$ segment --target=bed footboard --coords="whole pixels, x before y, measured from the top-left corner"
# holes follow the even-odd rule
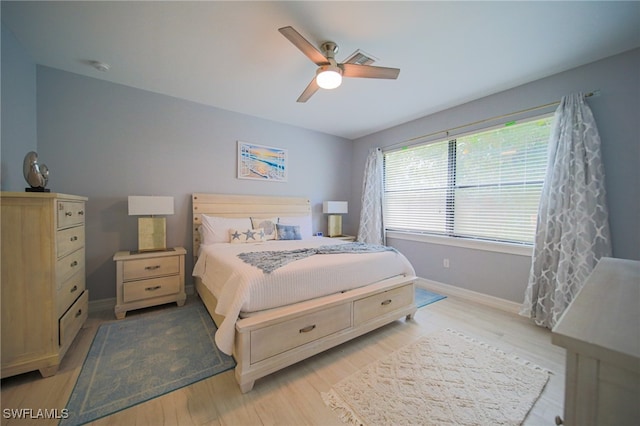
[[[416,310],[414,299],[414,277],[401,276],[385,280],[374,284],[335,295],[300,303],[237,321],[236,326],[235,355],[237,364],[234,375],[243,393],[250,391],[253,387],[255,380],[401,318],[411,319]]]

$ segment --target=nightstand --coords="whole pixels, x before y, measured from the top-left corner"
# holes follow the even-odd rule
[[[347,241],[353,242],[357,239],[356,238],[355,236],[343,235],[339,235],[341,236],[329,237],[332,238]]]
[[[128,311],[177,301],[178,306],[184,305],[186,298],[184,282],[184,258],[187,251],[181,246],[164,251],[142,252],[119,251],[112,257],[116,264],[116,290],[117,302],[114,310],[117,319],[123,319]]]

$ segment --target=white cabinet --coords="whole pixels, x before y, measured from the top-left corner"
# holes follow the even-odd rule
[[[63,357],[88,316],[88,293],[85,286],[85,197],[54,193],[24,193],[2,192],[1,197],[1,286],[2,378],[38,369],[44,377],[55,374]]]
[[[640,418],[640,262],[620,259],[602,258],[584,285],[552,331],[552,342],[567,349],[565,394],[564,424],[571,426],[608,425],[637,425]]]

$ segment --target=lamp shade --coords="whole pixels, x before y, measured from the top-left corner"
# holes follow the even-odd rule
[[[170,215],[174,214],[174,198],[170,196],[128,196],[128,215]]]
[[[323,204],[323,213],[328,214],[344,214],[348,213],[348,202],[344,201],[324,201]]]

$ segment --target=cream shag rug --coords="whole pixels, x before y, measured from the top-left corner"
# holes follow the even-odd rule
[[[426,336],[417,341],[366,367],[341,381],[322,397],[326,404],[337,412],[343,421],[351,424],[378,425],[418,424],[427,425],[518,425],[522,423],[547,383],[549,372],[524,360],[506,354],[485,344],[453,331],[447,330]]]

